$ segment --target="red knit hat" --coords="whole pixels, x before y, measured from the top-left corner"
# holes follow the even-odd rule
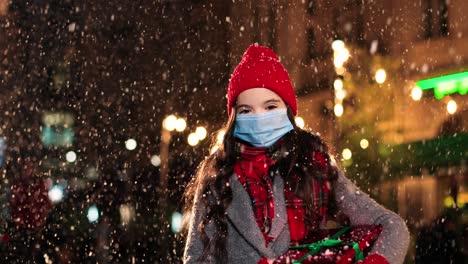
[[[297,105],[295,93],[288,74],[286,70],[280,62],[274,51],[266,47],[256,44],[252,44],[246,51],[243,56],[241,61],[233,71],[229,84],[227,95],[228,105],[228,115],[231,115],[231,110],[239,94],[246,90],[254,88],[266,88],[278,94],[293,111],[295,116],[297,113]]]

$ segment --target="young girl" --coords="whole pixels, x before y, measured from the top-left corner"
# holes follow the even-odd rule
[[[383,230],[363,263],[403,263],[409,241],[409,235],[404,221],[396,214],[380,206],[345,177],[328,152],[327,146],[319,136],[305,131],[297,127],[294,120],[297,110],[296,97],[288,74],[272,49],[254,44],[247,49],[241,61],[232,74],[227,93],[229,118],[225,128],[225,134],[222,146],[204,161],[186,191],[186,213],[188,229],[184,258],[184,263],[271,263],[288,250],[289,246],[299,243],[308,233],[319,229],[327,217],[339,218],[344,214],[352,225],[381,224]]]

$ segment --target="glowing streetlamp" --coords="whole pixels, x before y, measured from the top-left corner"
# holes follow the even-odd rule
[[[200,126],[198,128],[197,126],[195,133],[197,136],[199,140],[201,140],[205,139],[207,135],[207,131],[204,127]]]
[[[195,146],[202,140],[206,138],[207,134],[207,132],[205,128],[201,126],[200,126],[198,127],[197,127],[195,132],[189,134],[187,140],[190,146]]]
[[[176,128],[176,124],[178,119],[177,117],[173,115],[170,115],[166,117],[163,122],[163,126],[166,130],[171,131],[172,131]]]
[[[62,201],[64,195],[64,191],[62,186],[60,185],[53,185],[50,189],[48,193],[48,196],[51,202],[53,203],[57,203],[61,201]]]
[[[188,144],[191,146],[195,146],[199,143],[199,139],[196,133],[190,133],[188,137]]]
[[[343,115],[344,111],[343,105],[341,104],[336,104],[334,107],[334,112],[337,117],[341,117]]]
[[[453,115],[457,110],[457,104],[454,100],[450,100],[447,104],[447,110],[449,114]]]
[[[178,119],[177,119],[175,123],[175,127],[176,131],[181,132],[185,130],[186,126],[186,121],[184,119],[180,118]]]
[[[295,116],[295,121],[297,126],[302,129],[303,127],[304,129],[305,123],[305,122],[303,118],[298,116],[296,118]]]
[[[342,101],[346,96],[346,94],[347,94],[345,90],[336,90],[335,92],[335,96],[338,100]]]
[[[422,97],[422,90],[418,87],[414,87],[411,91],[411,96],[414,101],[419,101]]]
[[[74,151],[70,151],[66,153],[66,160],[71,163],[75,162],[77,158],[77,156],[75,152]]]
[[[360,141],[360,145],[362,149],[366,149],[369,145],[369,141],[367,139],[363,139]]]
[[[90,223],[92,223],[98,221],[99,217],[99,211],[96,205],[93,205],[89,207],[87,213],[87,217]]]
[[[387,77],[386,71],[384,69],[380,69],[376,71],[375,75],[375,79],[377,83],[381,84],[385,82]]]
[[[334,51],[338,51],[344,49],[345,47],[345,45],[343,41],[338,39],[332,42],[332,48]]]
[[[159,167],[161,164],[161,158],[157,155],[153,155],[150,160],[151,164],[156,167]]]
[[[335,80],[333,85],[335,90],[342,90],[344,85],[343,86],[343,81],[341,79],[337,79]]]
[[[347,148],[342,151],[342,155],[345,160],[347,160],[351,159],[352,155],[352,153],[350,149]]]
[[[128,150],[132,150],[136,149],[137,145],[137,144],[136,140],[132,139],[127,139],[129,140],[125,141],[125,145]]]

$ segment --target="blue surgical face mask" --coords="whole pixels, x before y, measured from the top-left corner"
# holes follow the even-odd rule
[[[294,128],[287,115],[287,108],[283,108],[258,114],[240,114],[236,116],[236,122],[234,132],[234,136],[251,144],[257,147],[269,147],[275,143],[279,139]]]

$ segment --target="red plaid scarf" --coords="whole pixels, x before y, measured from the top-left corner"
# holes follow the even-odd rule
[[[270,167],[276,163],[275,158],[283,141],[281,140],[269,148],[253,147],[240,143],[236,144],[236,149],[239,154],[239,158],[234,167],[234,171],[248,193],[251,199],[255,217],[258,225],[264,236],[267,245],[272,239],[268,235],[274,215],[274,205],[272,189],[273,175],[269,173]],[[317,180],[313,182],[312,190],[313,196],[313,208],[306,208],[302,199],[295,194],[290,185],[286,182],[284,191],[291,239],[291,243],[294,244],[305,238],[309,232],[318,228],[327,211],[328,198],[329,194],[329,185],[327,181],[321,181]],[[318,152],[312,152],[312,166],[317,169],[325,170],[326,166],[326,161],[322,154]],[[299,180],[299,176],[291,177],[292,180]]]

